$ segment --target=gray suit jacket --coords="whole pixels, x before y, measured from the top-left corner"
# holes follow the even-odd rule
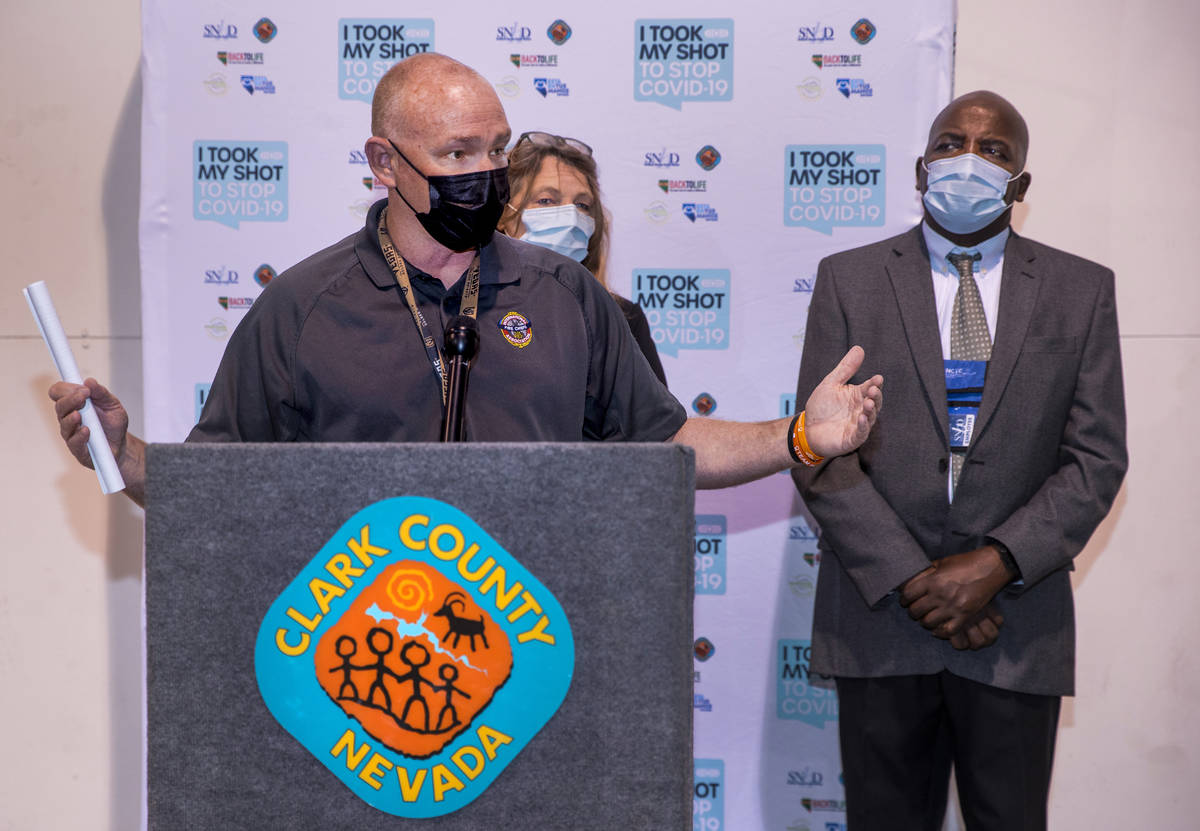
[[[1127,466],[1123,388],[1112,272],[1098,265],[1012,234],[1007,244],[993,350],[974,434],[952,506],[947,499],[948,425],[943,364],[928,257],[919,226],[902,235],[822,260],[810,308],[798,389],[801,402],[850,345],[859,344],[867,351],[862,378],[879,371],[884,377],[884,406],[871,436],[857,452],[793,473],[802,496],[821,528],[822,557],[814,612],[812,669],[825,675],[859,677],[949,672],[997,687],[1041,694],[1074,694],[1074,616],[1069,572],[1073,560],[1112,505]],[[995,600],[1005,618],[997,643],[977,652],[957,651],[910,619],[892,591],[937,558],[979,547],[989,536],[1009,547],[1023,574],[1024,586],[1009,586]]]

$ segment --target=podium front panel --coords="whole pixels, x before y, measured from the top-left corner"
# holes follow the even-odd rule
[[[148,452],[146,563],[148,817],[150,829],[548,829],[691,829],[692,737],[693,458],[690,451],[673,445],[614,444],[324,445],[152,445]],[[575,646],[574,677],[562,706],[485,792],[456,812],[426,819],[403,818],[379,811],[355,795],[275,720],[259,693],[254,667],[255,639],[269,606],[346,520],[368,505],[396,496],[424,496],[455,506],[510,552],[555,595],[569,618]]]

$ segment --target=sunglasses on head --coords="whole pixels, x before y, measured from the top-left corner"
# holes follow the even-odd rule
[[[573,138],[568,138],[540,131],[530,131],[521,134],[514,145],[514,149],[522,143],[527,141],[536,146],[555,147],[568,147],[584,153],[589,157],[593,155],[592,148],[585,143]]]

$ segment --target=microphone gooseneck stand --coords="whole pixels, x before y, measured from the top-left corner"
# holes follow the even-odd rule
[[[462,442],[464,434],[464,412],[467,393],[470,364],[479,349],[479,334],[476,319],[459,314],[450,320],[445,331],[444,353],[447,363],[448,381],[447,398],[441,436],[441,442]]]

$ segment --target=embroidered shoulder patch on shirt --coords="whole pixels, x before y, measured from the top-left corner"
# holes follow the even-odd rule
[[[498,324],[502,335],[510,344],[522,349],[531,343],[532,337],[532,330],[530,322],[525,316],[515,311],[510,311],[503,316]]]

